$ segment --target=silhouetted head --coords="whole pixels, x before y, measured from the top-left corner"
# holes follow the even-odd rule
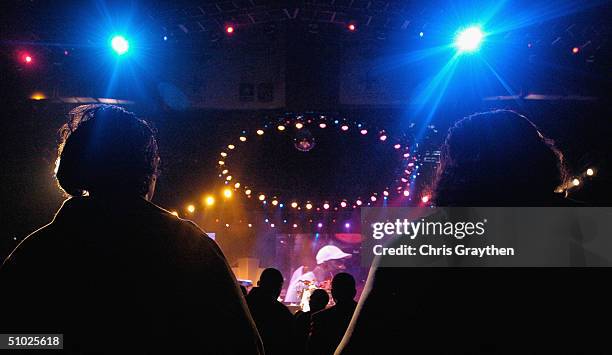
[[[555,200],[554,191],[564,182],[566,174],[561,153],[554,146],[553,141],[543,136],[532,122],[525,117],[507,109],[475,114],[459,121],[450,129],[442,150],[441,162],[434,187],[434,197],[437,206],[453,206],[528,205],[546,204]]]
[[[329,296],[327,292],[325,290],[321,289],[315,289],[310,296],[309,301],[309,306],[312,313],[316,312],[325,308],[325,307],[329,302]]]
[[[153,193],[158,172],[159,160],[158,149],[154,133],[151,127],[144,121],[122,108],[110,105],[82,105],[69,112],[69,120],[60,130],[60,142],[56,167],[56,178],[61,188],[67,193],[73,196],[81,196],[85,194],[124,195],[138,196],[150,199]]]
[[[284,280],[282,275],[280,271],[274,268],[266,268],[262,273],[258,282],[258,285],[261,291],[266,293],[274,297],[274,299],[278,298],[281,292]]]
[[[355,297],[356,293],[356,284],[355,280],[353,276],[347,273],[342,272],[335,275],[332,281],[332,288],[331,292],[334,299],[336,303],[340,303],[345,302],[351,300]]]

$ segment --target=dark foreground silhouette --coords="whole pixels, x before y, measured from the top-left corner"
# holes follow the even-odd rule
[[[154,194],[160,161],[154,131],[146,122],[120,107],[108,105],[87,105],[77,107],[68,114],[68,122],[61,128],[58,162],[56,173],[57,182],[66,193],[74,197],[65,202],[51,223],[27,237],[5,262],[0,271],[0,285],[3,298],[0,326],[1,333],[63,333],[65,352],[78,353],[161,353],[257,354],[263,352],[261,342],[235,278],[218,246],[193,223],[179,218],[149,202]]]
[[[259,338],[233,274],[218,246],[191,222],[180,219],[142,199],[107,200],[79,196],[66,201],[52,223],[29,236],[8,259],[1,272],[2,293],[7,299],[3,306],[1,326],[4,333],[65,333],[65,346],[72,352],[127,352],[142,353],[150,351],[189,352],[216,354],[256,354],[262,352]]]

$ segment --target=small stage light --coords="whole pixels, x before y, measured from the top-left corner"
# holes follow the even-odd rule
[[[25,63],[29,64],[31,63],[33,59],[31,58],[33,57],[29,55],[25,55],[23,60],[24,60]]]
[[[322,228],[323,225],[320,221],[317,225],[318,228]]]
[[[172,211],[171,214],[177,217],[179,216],[178,212],[176,211]]]
[[[232,25],[229,25],[225,27],[225,32],[230,35],[234,33],[235,29]]]
[[[277,200],[273,200],[272,203],[272,205],[276,206],[277,204],[278,206],[278,201]]]
[[[595,173],[594,169],[590,168],[588,168],[586,172],[587,175],[589,176],[593,176]]]
[[[344,201],[343,201],[340,203],[341,207],[345,208],[347,205],[348,204]]]
[[[351,23],[352,24],[350,24],[347,26],[348,30],[352,32],[356,31],[356,25]]]
[[[476,26],[472,26],[463,30],[459,32],[455,39],[455,46],[459,52],[471,52],[476,51],[479,47],[483,39],[484,35],[480,27]]]
[[[421,198],[421,199],[423,203],[425,203],[429,202],[430,198],[428,195],[426,195]]]
[[[260,194],[258,197],[259,200],[261,201],[265,200],[265,196],[264,194]]]
[[[240,188],[241,184],[238,182],[237,181],[234,185],[234,186],[236,189]]]
[[[35,100],[37,101],[46,99],[46,95],[44,93],[40,92],[34,92],[30,97],[30,99]]]
[[[370,198],[372,202],[375,202],[377,200],[376,196],[371,196],[371,198]]]
[[[230,198],[232,196],[232,192],[231,189],[227,188],[225,190],[224,188],[223,194],[226,198]]]
[[[297,224],[294,223],[293,226],[293,228],[297,228]]]
[[[407,197],[408,197],[410,193],[409,190],[404,190],[403,193],[404,196]]]
[[[576,178],[572,180],[572,184],[575,186],[579,186],[580,184],[580,180],[577,178]]]
[[[163,40],[166,41],[168,40],[168,37],[167,36],[163,36]]]
[[[341,128],[342,131],[346,131],[350,128],[346,125],[342,125]]]
[[[240,136],[242,137],[239,137],[239,140],[242,142],[244,142],[248,139],[244,136]]]
[[[385,141],[387,138],[387,136],[383,134],[384,135],[382,135],[378,138],[382,141]]]
[[[419,35],[421,37],[425,36],[424,35],[424,32],[420,32]]]
[[[321,123],[320,122],[319,127],[323,129],[326,128],[326,124],[325,123]]]
[[[257,135],[263,135],[264,133],[264,131],[260,129],[256,131]]]
[[[350,228],[350,223],[346,222],[348,223],[345,223],[345,228],[348,228],[346,229]]]
[[[311,203],[307,203],[306,205],[306,209],[311,210],[309,209],[313,209],[311,208],[313,207]]]
[[[111,41],[111,46],[114,51],[120,56],[126,53],[129,49],[129,42],[123,36],[119,35],[118,36],[114,36]]]
[[[277,126],[277,128],[279,131],[283,131],[285,130],[285,126],[284,125],[281,125]]]
[[[578,47],[573,47],[572,49],[572,53],[574,54],[578,54],[580,52],[580,48]]]
[[[303,128],[303,124],[299,122],[295,124],[295,126],[298,130],[299,129]]]
[[[298,205],[297,202],[292,202],[291,205],[292,208],[297,208]]]
[[[357,206],[361,206],[362,205],[362,201],[361,200],[357,200],[356,203]]]
[[[206,205],[210,206],[214,205],[215,201],[214,197],[212,196],[207,196],[205,200]]]
[[[187,211],[190,213],[194,213],[195,211],[195,206],[193,205],[188,205],[187,207]]]
[[[323,208],[326,210],[330,208],[330,205],[328,203],[324,203]]]
[[[366,135],[368,131],[365,129],[363,129],[359,132],[363,135]]]
[[[249,222],[248,227],[251,228],[252,226],[251,222],[250,224]]]

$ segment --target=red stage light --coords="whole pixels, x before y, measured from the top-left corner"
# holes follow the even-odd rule
[[[33,58],[31,54],[27,53],[22,53],[21,56],[21,61],[22,61],[26,64],[31,64],[33,62]]]
[[[233,26],[229,25],[230,26],[226,26],[225,30],[227,34],[233,34],[235,29]]]
[[[349,24],[348,26],[348,30],[351,31],[355,31],[356,29],[356,25],[354,24]]]

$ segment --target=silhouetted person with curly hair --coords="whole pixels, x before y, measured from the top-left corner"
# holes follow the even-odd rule
[[[68,123],[62,128],[56,177],[60,187],[71,197],[65,201],[51,222],[28,236],[4,262],[0,275],[0,287],[6,300],[2,305],[1,325],[3,333],[63,333],[65,353],[146,353],[155,352],[176,353],[263,354],[261,342],[235,278],[223,254],[215,242],[193,223],[179,218],[150,202],[154,192],[160,163],[154,131],[148,123],[120,107],[107,105],[79,106],[70,112]]]
[[[594,318],[609,319],[612,313],[606,290],[607,271],[590,269],[590,277],[585,278],[582,270],[573,268],[435,267],[435,263],[407,267],[388,267],[392,257],[382,256],[375,259],[355,315],[336,353],[341,355],[372,353],[389,354],[517,354],[599,353],[587,349],[598,349],[605,341],[606,328],[596,324]],[[478,207],[552,207],[573,205],[554,191],[566,180],[561,152],[526,117],[512,111],[498,110],[470,116],[459,121],[450,129],[442,150],[441,162],[433,193],[437,206]],[[519,222],[531,213],[528,208],[512,209]],[[568,240],[558,239],[544,241],[553,250]],[[507,228],[532,228],[528,223]],[[550,221],[563,226],[566,221]],[[394,247],[400,244],[394,239],[390,245]],[[593,278],[602,280],[594,284]],[[424,244],[436,242],[429,239]]]

